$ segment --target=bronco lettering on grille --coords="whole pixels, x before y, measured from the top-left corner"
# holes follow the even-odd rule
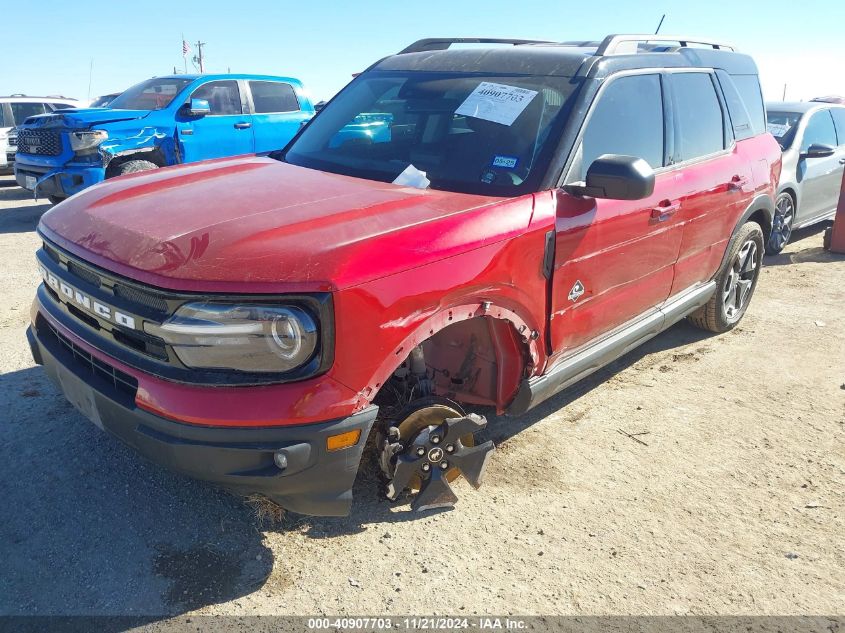
[[[134,318],[96,300],[55,277],[53,274],[49,273],[45,267],[39,264],[39,270],[44,282],[65,297],[68,303],[71,302],[102,318],[127,328],[136,329],[136,322]]]

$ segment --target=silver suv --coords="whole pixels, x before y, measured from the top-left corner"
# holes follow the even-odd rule
[[[767,103],[768,130],[773,134],[783,150],[783,163],[772,229],[765,251],[770,254],[780,253],[788,242],[793,230],[831,218],[835,214],[845,166],[845,106],[821,102]]]

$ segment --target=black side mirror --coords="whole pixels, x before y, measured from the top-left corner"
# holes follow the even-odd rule
[[[832,146],[825,144],[815,143],[812,144],[800,154],[800,158],[819,158],[828,157],[834,154],[835,150]]]
[[[646,198],[652,194],[655,186],[655,176],[654,171],[644,159],[625,155],[605,154],[598,157],[588,168],[585,184],[578,183],[564,186],[564,190],[573,195],[610,199],[629,200],[638,200]]]

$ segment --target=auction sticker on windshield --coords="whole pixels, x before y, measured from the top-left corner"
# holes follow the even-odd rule
[[[539,92],[533,90],[489,82],[482,82],[468,96],[455,112],[457,114],[486,120],[510,126]]]

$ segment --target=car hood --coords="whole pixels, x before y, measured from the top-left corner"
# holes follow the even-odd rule
[[[247,281],[255,292],[286,290],[330,290],[353,285],[491,242],[497,232],[480,217],[500,198],[418,189],[337,175],[290,165],[268,158],[246,156],[163,169],[110,180],[90,188],[61,203],[42,217],[39,229],[46,238],[86,260],[114,272],[158,287],[206,291],[231,290]],[[530,220],[531,205],[522,205],[523,213],[501,214],[497,226],[508,231],[524,231]]]
[[[30,127],[61,126],[73,129],[83,129],[105,124],[117,122],[141,119],[149,115],[151,111],[143,110],[114,110],[103,108],[70,108],[57,111],[54,113],[27,118],[25,126]]]

